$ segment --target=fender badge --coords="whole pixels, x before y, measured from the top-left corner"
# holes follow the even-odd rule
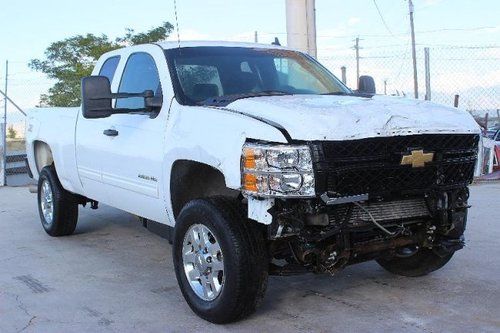
[[[139,173],[138,178],[154,182],[157,182],[157,178],[152,176],[142,175],[144,174],[140,174]]]

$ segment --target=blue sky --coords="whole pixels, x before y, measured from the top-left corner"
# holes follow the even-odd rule
[[[42,1],[4,1],[0,13],[0,78],[4,77],[4,63],[7,58],[11,63],[13,97],[18,99],[23,106],[32,106],[41,92],[51,85],[41,74],[31,73],[26,64],[30,59],[43,56],[44,49],[52,42],[77,34],[93,33],[98,34],[104,33],[112,37],[121,36],[127,26],[141,32],[166,20],[174,23],[173,0],[131,1],[97,1],[93,0],[77,1],[48,0]],[[352,40],[359,35],[366,53],[373,49],[405,49],[408,44],[408,3],[404,0],[376,0],[388,26],[384,26],[372,0],[316,0],[318,45],[320,54],[325,57],[339,55],[344,56],[351,51]],[[285,0],[230,0],[177,0],[181,39],[209,39],[253,41],[253,31],[259,31],[260,42],[270,42],[276,35],[286,44]],[[423,45],[497,45],[500,41],[499,17],[500,13],[500,1],[492,0],[414,0],[417,43]]]

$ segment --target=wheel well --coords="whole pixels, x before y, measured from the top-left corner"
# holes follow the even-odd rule
[[[54,163],[52,152],[49,145],[46,143],[42,141],[35,141],[34,144],[34,154],[36,166],[38,173],[46,166],[51,165]]]
[[[191,200],[198,198],[220,195],[236,197],[241,193],[237,190],[230,189],[226,187],[224,175],[218,170],[206,164],[188,160],[179,160],[174,163],[171,173],[170,184],[171,199],[174,216],[176,218],[185,204]]]

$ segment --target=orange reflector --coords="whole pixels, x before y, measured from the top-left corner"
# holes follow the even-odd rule
[[[255,153],[253,149],[245,149],[243,159],[244,159],[243,164],[245,169],[254,169],[256,168]]]
[[[251,174],[244,174],[243,184],[244,190],[245,190],[253,192],[257,192],[258,191],[257,186],[257,179],[255,175]]]

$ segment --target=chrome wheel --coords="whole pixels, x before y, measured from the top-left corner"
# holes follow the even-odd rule
[[[192,289],[198,297],[206,301],[211,301],[217,298],[221,292],[224,284],[224,269],[223,254],[218,241],[210,229],[204,225],[200,224],[194,224],[189,228],[184,237],[183,243],[182,254],[184,271],[187,279]]]
[[[53,220],[54,209],[53,204],[53,195],[51,186],[48,180],[43,180],[43,182],[41,188],[40,202],[42,213],[47,224],[51,224]]]

